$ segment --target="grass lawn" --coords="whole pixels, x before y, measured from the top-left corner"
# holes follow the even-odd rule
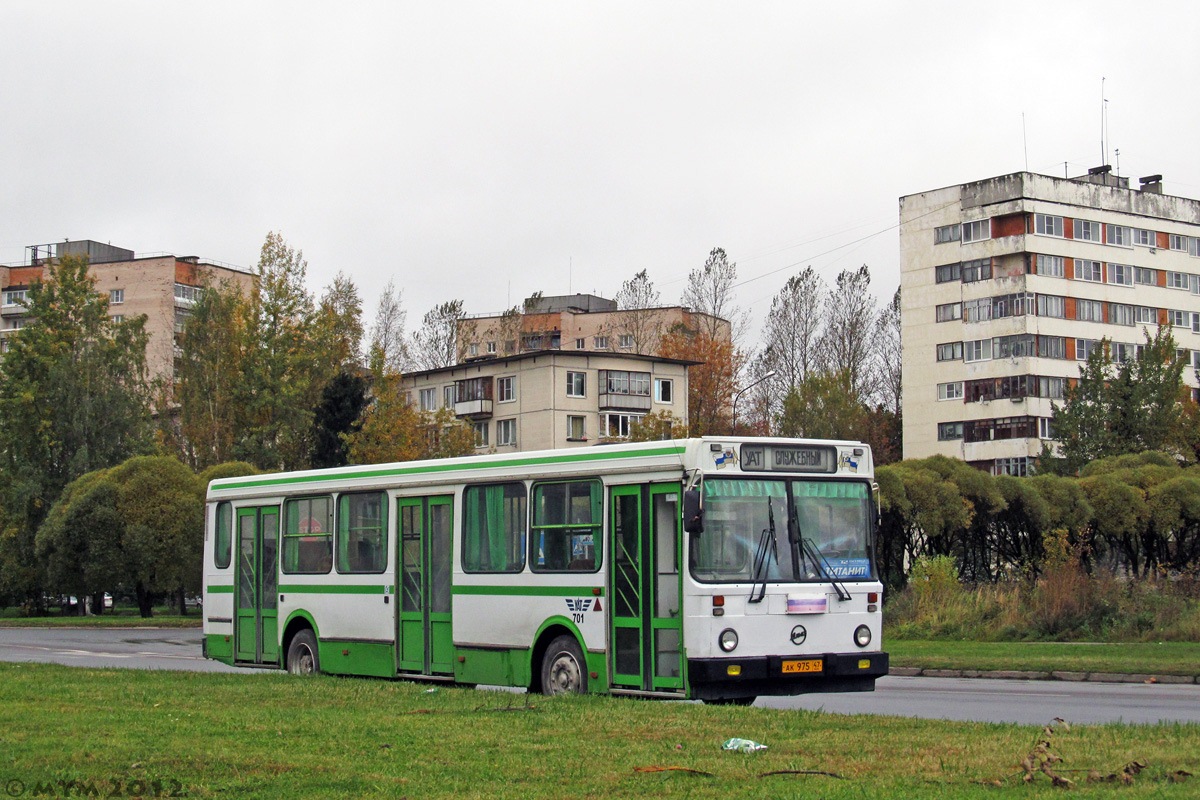
[[[1044,735],[1041,729],[1005,724],[977,724],[590,697],[554,698],[387,681],[261,674],[196,674],[131,670],[86,670],[50,665],[0,664],[0,769],[10,796],[17,787],[30,797],[39,784],[76,781],[74,795],[83,795],[90,781],[101,797],[120,792],[168,795],[177,788],[191,797],[354,797],[555,798],[570,797],[809,798],[1021,798],[1061,796],[1044,773],[1023,784],[1021,762]],[[1049,750],[1064,760],[1051,768],[1077,784],[1077,794],[1089,797],[1192,798],[1200,788],[1200,778],[1183,778],[1178,772],[1200,773],[1200,725],[1080,726],[1054,731]],[[1087,782],[1088,770],[1116,776],[1133,760],[1147,765],[1128,785]],[[722,742],[736,735],[769,745],[769,750],[748,754],[722,751]]]
[[[1194,676],[1200,674],[1200,643],[1061,643],[1039,642],[980,642],[937,640],[911,640],[885,638],[884,648],[890,653],[891,666],[948,669],[1098,672]]]
[[[0,617],[0,627],[112,628],[199,628],[203,624],[199,612],[185,617],[167,614],[157,615],[146,619],[134,614],[108,614],[90,617],[68,616],[22,617]]]

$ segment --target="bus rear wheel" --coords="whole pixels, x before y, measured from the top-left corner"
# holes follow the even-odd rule
[[[319,659],[317,645],[314,634],[309,630],[305,629],[298,632],[293,638],[289,646],[287,654],[287,666],[288,672],[294,675],[311,675],[319,673]]]
[[[568,635],[561,635],[552,640],[543,658],[541,670],[541,684],[543,694],[550,696],[561,694],[581,694],[586,692],[588,679],[586,664],[581,648],[573,637]]]

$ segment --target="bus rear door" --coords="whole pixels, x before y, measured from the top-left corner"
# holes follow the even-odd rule
[[[279,523],[279,510],[277,506],[238,508],[237,515],[238,547],[238,569],[237,602],[235,612],[235,660],[241,662],[264,663],[278,663],[277,576],[277,562]]]

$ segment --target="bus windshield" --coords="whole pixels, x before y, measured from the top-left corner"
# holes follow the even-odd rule
[[[816,582],[868,580],[874,577],[870,551],[869,487],[865,482],[800,479],[707,478],[704,482],[704,531],[691,539],[690,566],[693,577],[702,582]]]

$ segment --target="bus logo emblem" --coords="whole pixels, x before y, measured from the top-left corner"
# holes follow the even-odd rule
[[[568,597],[565,601],[570,612],[587,612],[591,607],[594,600],[590,598],[584,599],[569,599]]]

